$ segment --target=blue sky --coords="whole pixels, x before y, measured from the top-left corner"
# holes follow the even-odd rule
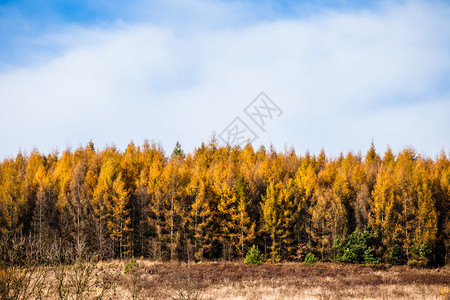
[[[210,138],[213,132],[220,133],[237,115],[245,120],[244,109],[262,90],[283,109],[283,115],[269,123],[266,132],[259,132],[254,146],[273,144],[279,150],[293,145],[300,154],[309,149],[316,154],[322,148],[335,156],[341,151],[366,151],[372,138],[381,153],[388,145],[398,152],[405,146],[413,146],[420,152],[434,157],[442,148],[448,152],[450,133],[450,3],[443,1],[206,1],[200,0],[158,1],[97,1],[0,1],[0,156],[15,155],[19,150],[30,152],[34,147],[43,152],[86,144],[91,138],[99,148],[114,143],[123,149],[132,140],[139,145],[145,138],[161,142],[169,151],[178,139],[187,152]]]
[[[46,53],[58,50],[60,45],[55,45],[39,42],[39,36],[48,33],[56,33],[65,28],[73,26],[100,27],[106,28],[113,27],[115,23],[122,22],[130,24],[149,23],[169,27],[175,30],[182,28],[181,24],[191,21],[199,15],[195,11],[195,7],[201,5],[211,5],[213,1],[192,5],[192,11],[184,11],[178,7],[190,7],[189,1],[127,1],[127,5],[123,5],[123,1],[114,0],[110,1],[98,0],[92,1],[65,1],[24,0],[20,1],[0,1],[0,29],[2,46],[0,50],[3,65],[26,63],[34,61],[27,56],[35,57],[35,55],[23,51],[31,50]],[[340,11],[352,11],[377,8],[377,1],[344,1],[234,1],[239,11],[231,19],[227,16],[226,22],[217,22],[220,27],[247,25],[251,23],[281,19],[291,19],[312,17],[316,14],[327,10]],[[207,19],[206,15],[200,17]],[[146,8],[140,10],[141,6]]]

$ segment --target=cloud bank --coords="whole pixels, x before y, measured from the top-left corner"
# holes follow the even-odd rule
[[[136,16],[134,21],[120,19],[100,25],[77,25],[69,24],[41,32],[35,38],[41,46],[32,46],[23,53],[35,53],[37,58],[25,64],[11,64],[0,70],[0,155],[13,155],[20,149],[28,151],[35,147],[44,152],[84,144],[91,139],[100,147],[113,143],[123,149],[132,140],[139,144],[146,138],[161,142],[169,152],[177,140],[189,151],[210,138],[213,132],[219,133],[237,116],[243,116],[243,109],[263,90],[285,111],[283,115],[269,124],[267,132],[260,132],[254,146],[273,144],[278,149],[293,146],[300,154],[308,149],[316,154],[322,147],[329,153],[336,155],[341,151],[367,149],[372,138],[382,152],[388,144],[396,151],[407,145],[413,145],[419,152],[434,156],[443,148],[448,150],[450,138],[450,5],[444,3],[404,2],[397,4],[382,1],[373,9],[344,10],[322,9],[307,16],[301,14],[258,19],[251,11],[255,4],[193,1],[182,1],[179,5],[169,2],[156,7],[137,2],[128,14]]]

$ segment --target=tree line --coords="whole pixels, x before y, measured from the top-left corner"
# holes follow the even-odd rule
[[[354,240],[368,248],[369,254],[382,262],[400,264],[421,261],[427,264],[448,264],[449,232],[448,210],[450,199],[450,161],[444,151],[434,159],[417,154],[412,147],[395,154],[389,149],[380,157],[373,144],[365,155],[350,153],[328,158],[323,150],[317,155],[297,155],[293,149],[282,152],[262,147],[256,150],[249,144],[244,147],[219,146],[214,138],[186,155],[178,143],[169,156],[159,144],[146,142],[140,146],[130,143],[124,152],[111,145],[99,152],[92,142],[75,150],[67,149],[60,153],[42,154],[35,150],[28,155],[20,153],[14,158],[6,158],[0,164],[0,260],[17,263],[22,256],[44,263],[49,253],[82,246],[88,254],[99,259],[120,258],[135,256],[166,260],[241,259],[253,245],[257,245],[269,261],[302,260],[310,252],[323,261],[347,257],[345,245]],[[17,250],[13,260],[9,254],[12,248]]]

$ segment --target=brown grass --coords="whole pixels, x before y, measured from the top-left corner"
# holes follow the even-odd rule
[[[417,299],[444,298],[440,291],[450,280],[448,268],[428,270],[412,269],[406,266],[378,269],[357,265],[320,264],[308,265],[297,263],[267,264],[258,267],[245,265],[241,263],[206,263],[189,266],[189,273],[192,281],[196,283],[205,299],[343,299],[347,298],[386,299],[394,298]],[[169,286],[174,279],[173,274],[179,273],[187,268],[186,266],[162,264],[155,265],[151,271],[157,281],[164,286]]]
[[[296,263],[264,264],[260,266],[248,266],[240,262],[210,262],[193,264],[169,263],[157,263],[146,260],[138,260],[139,264],[135,281],[138,299],[178,299],[181,294],[185,296],[190,295],[190,299],[351,299],[449,299],[448,288],[450,281],[450,269],[446,267],[435,269],[415,269],[405,266],[383,267],[373,268],[360,265],[343,265],[328,263],[319,263],[312,265]],[[104,292],[103,299],[131,299],[131,276],[123,273],[126,261],[98,262],[85,298],[93,299],[97,297],[106,283],[111,285]],[[55,292],[55,278],[49,270],[46,298],[57,299]]]

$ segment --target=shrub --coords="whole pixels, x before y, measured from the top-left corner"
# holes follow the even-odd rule
[[[172,286],[172,290],[168,292],[168,296],[172,299],[189,300],[195,300],[202,299],[201,291],[196,281],[194,281],[191,274],[190,269],[188,264],[184,270],[180,270],[174,274],[174,277]]]
[[[374,264],[378,264],[379,260],[374,257],[373,250],[372,242],[374,239],[374,234],[370,231],[366,229],[362,232],[357,229],[355,231],[343,239],[341,237],[337,237],[334,243],[333,248],[336,252],[336,260],[345,263],[355,263]]]
[[[305,258],[304,263],[312,264],[316,263],[317,260],[314,254],[312,253],[308,253]]]
[[[138,280],[138,276],[137,271],[139,267],[139,264],[133,256],[130,261],[124,268],[124,274],[128,274],[129,275],[131,280],[131,284],[127,286],[130,291],[132,296],[132,299],[137,299],[140,291],[137,280]]]
[[[424,241],[421,243],[417,243],[415,239],[413,240],[414,244],[411,248],[411,257],[409,261],[408,262],[409,265],[419,267],[424,267],[428,266],[432,252],[427,243]]]
[[[130,261],[124,268],[124,274],[132,273],[136,271],[136,270],[139,266],[139,264],[133,256]]]
[[[386,260],[390,263],[393,264],[397,265],[398,264],[402,264],[406,262],[406,255],[402,248],[402,246],[396,243],[395,243],[388,248],[388,255]]]
[[[46,276],[46,271],[44,268],[33,266],[27,268],[19,269],[15,267],[6,267],[0,266],[0,299],[29,299],[31,298],[42,299],[42,290],[45,285],[44,281]]]
[[[71,249],[65,250],[63,254],[59,253],[56,248],[51,249],[47,256],[55,255],[50,259],[53,259],[51,267],[56,280],[56,289],[55,293],[58,295],[59,299],[85,299],[93,287],[93,283],[92,280],[94,276],[95,266],[96,265],[92,257],[87,257],[85,250],[85,243],[78,243],[75,247],[75,249]],[[69,266],[64,263],[71,259],[73,264]],[[75,255],[74,259],[72,260],[72,255]]]
[[[253,245],[249,252],[247,254],[245,260],[245,264],[250,265],[259,265],[262,263],[262,259],[261,255],[257,246]]]

